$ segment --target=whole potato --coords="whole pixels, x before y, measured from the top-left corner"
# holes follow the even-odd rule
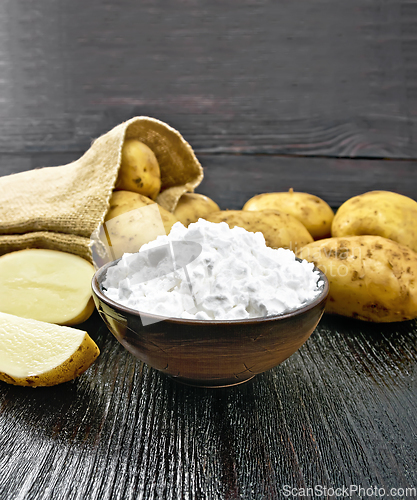
[[[394,240],[417,251],[417,202],[405,196],[393,192],[383,191],[373,191],[351,198],[341,205],[334,218],[332,225],[332,235],[338,237],[352,235],[377,235]]]
[[[267,246],[274,248],[288,248],[294,251],[313,241],[312,237],[303,224],[293,217],[287,214],[280,213],[274,210],[266,210],[257,212],[252,211],[227,210],[210,213],[205,219],[214,223],[226,222],[230,228],[237,226],[242,227],[248,231],[253,232],[259,232],[263,233]]]
[[[110,201],[110,206],[105,219],[106,237],[107,243],[111,248],[113,259],[119,258],[124,253],[130,253],[137,252],[142,245],[157,238],[157,236],[164,234],[169,234],[172,226],[178,221],[175,216],[150,199],[140,194],[127,191],[114,191]]]
[[[154,153],[147,145],[136,139],[126,139],[123,145],[122,152],[121,163],[115,189],[135,192],[146,196],[155,200],[161,189],[161,176],[158,162]]]
[[[199,218],[205,218],[209,214],[216,211],[220,211],[220,207],[210,198],[204,195],[196,193],[186,193],[181,196],[175,209],[174,214],[179,221],[187,228],[190,223],[198,221]]]
[[[317,196],[302,192],[295,192],[291,189],[287,192],[278,192],[259,194],[248,200],[242,208],[246,211],[259,211],[267,209],[271,209],[291,215],[300,221],[308,230],[315,240],[330,236],[331,225],[334,215],[333,211],[329,205],[323,200]]]
[[[128,191],[124,191],[114,191],[109,203],[109,209],[106,215],[105,222],[117,216],[133,210],[154,204],[158,207],[165,229],[166,233],[169,234],[171,228],[178,220],[175,216],[152,200],[142,195]]]
[[[391,322],[414,319],[417,315],[417,253],[405,246],[384,237],[363,235],[325,239],[307,245],[297,253],[298,257],[313,263],[326,274],[330,284],[329,298],[326,307],[327,312],[375,322]]]

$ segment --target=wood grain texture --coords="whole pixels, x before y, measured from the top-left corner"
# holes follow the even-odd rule
[[[136,360],[116,342],[95,314],[84,326],[91,332],[102,352],[96,363],[78,380],[53,388],[26,389],[0,384],[0,498],[18,499],[99,499],[208,498],[283,499],[283,485],[299,488],[320,485],[330,487],[357,485],[383,488],[414,487],[417,483],[416,424],[417,405],[415,380],[417,361],[417,325],[416,321],[390,325],[372,325],[344,318],[325,316],[312,336],[302,348],[283,364],[243,385],[221,390],[198,389],[180,385]]]
[[[168,3],[124,0],[120,2],[74,0],[70,3],[48,0],[28,3],[24,0],[4,0],[0,8],[0,103],[0,150],[4,152],[53,150],[66,151],[88,147],[92,139],[132,116],[149,115],[167,122],[181,131],[199,153],[255,152],[315,156],[417,158],[417,42],[417,3],[407,0],[354,0],[347,2],[301,0],[297,2],[245,1],[208,2],[176,0]]]
[[[241,209],[246,201],[253,196],[265,192],[286,191],[292,187],[296,191],[307,192],[320,197],[336,209],[350,197],[372,190],[387,190],[396,192],[415,199],[417,195],[417,162],[409,161],[358,160],[325,158],[303,158],[267,155],[262,156],[248,155],[198,155],[204,169],[205,176],[197,191],[212,197],[222,209]]]
[[[204,179],[196,191],[212,198],[218,203],[221,209],[241,209],[246,201],[253,196],[263,192],[286,191],[292,187],[296,191],[308,192],[320,197],[336,209],[349,198],[373,190],[389,190],[417,199],[417,162],[407,160],[395,161],[363,159],[311,158],[268,155],[206,154],[197,154],[204,170]],[[49,152],[0,154],[0,175],[7,175],[33,169],[70,163],[80,157],[84,150],[69,152]]]

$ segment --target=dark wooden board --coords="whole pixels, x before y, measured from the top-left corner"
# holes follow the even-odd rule
[[[373,190],[383,190],[394,191],[417,200],[417,162],[411,161],[353,160],[349,159],[288,157],[269,155],[258,156],[252,155],[198,155],[204,168],[205,178],[197,190],[214,198],[223,209],[240,209],[249,198],[262,192],[286,191],[292,187],[296,191],[312,193],[322,198],[336,210],[348,198]]]
[[[150,498],[271,499],[285,498],[285,485],[292,488],[357,486],[385,488],[411,488],[417,485],[416,399],[417,325],[416,321],[390,325],[371,325],[352,320],[325,316],[312,336],[301,349],[283,364],[243,385],[221,390],[198,389],[181,385],[137,361],[115,341],[96,313],[85,325],[102,350],[96,363],[78,380],[53,388],[27,389],[0,384],[0,499],[123,499]]]
[[[249,198],[262,192],[285,191],[292,187],[296,191],[309,192],[324,199],[335,209],[350,197],[372,190],[389,190],[417,199],[417,162],[409,160],[395,160],[389,161],[370,159],[305,158],[268,155],[196,154],[204,169],[204,179],[196,191],[212,197],[223,209],[240,209]],[[0,175],[7,175],[31,169],[70,163],[80,157],[85,151],[72,152],[45,152],[17,154],[0,154]]]
[[[0,6],[0,150],[4,152],[54,150],[67,151],[87,148],[91,140],[132,115],[150,115],[165,121],[180,130],[198,152],[255,152],[316,156],[417,158],[417,3],[409,0],[353,0],[346,2],[330,0],[289,2],[229,0],[225,2],[193,1],[151,2],[80,0],[31,2],[16,0],[2,2]]]

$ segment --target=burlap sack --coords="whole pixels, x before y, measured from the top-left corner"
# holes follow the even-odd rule
[[[181,195],[188,191],[193,192],[203,179],[203,170],[191,147],[175,129],[160,121],[147,117],[136,117],[119,125],[93,142],[89,150],[78,160],[67,165],[37,169],[0,178],[0,255],[9,252],[26,248],[48,248],[74,253],[92,261],[91,244],[90,237],[103,221],[109,205],[109,201],[117,178],[121,157],[121,150],[125,139],[137,138],[149,146],[154,152],[160,165],[162,186],[157,202],[169,211],[173,211]]]

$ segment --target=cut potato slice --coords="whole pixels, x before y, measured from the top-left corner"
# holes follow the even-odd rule
[[[3,255],[0,259],[0,311],[22,317],[64,325],[73,325],[83,322],[90,316],[94,309],[94,305],[91,295],[91,281],[94,274],[94,267],[87,261],[79,256],[59,251],[43,249],[26,249]]]
[[[95,343],[85,331],[24,318],[0,312],[0,380],[11,384],[36,387],[41,386],[50,386],[69,381],[80,375],[89,368],[99,354],[99,349]]]

